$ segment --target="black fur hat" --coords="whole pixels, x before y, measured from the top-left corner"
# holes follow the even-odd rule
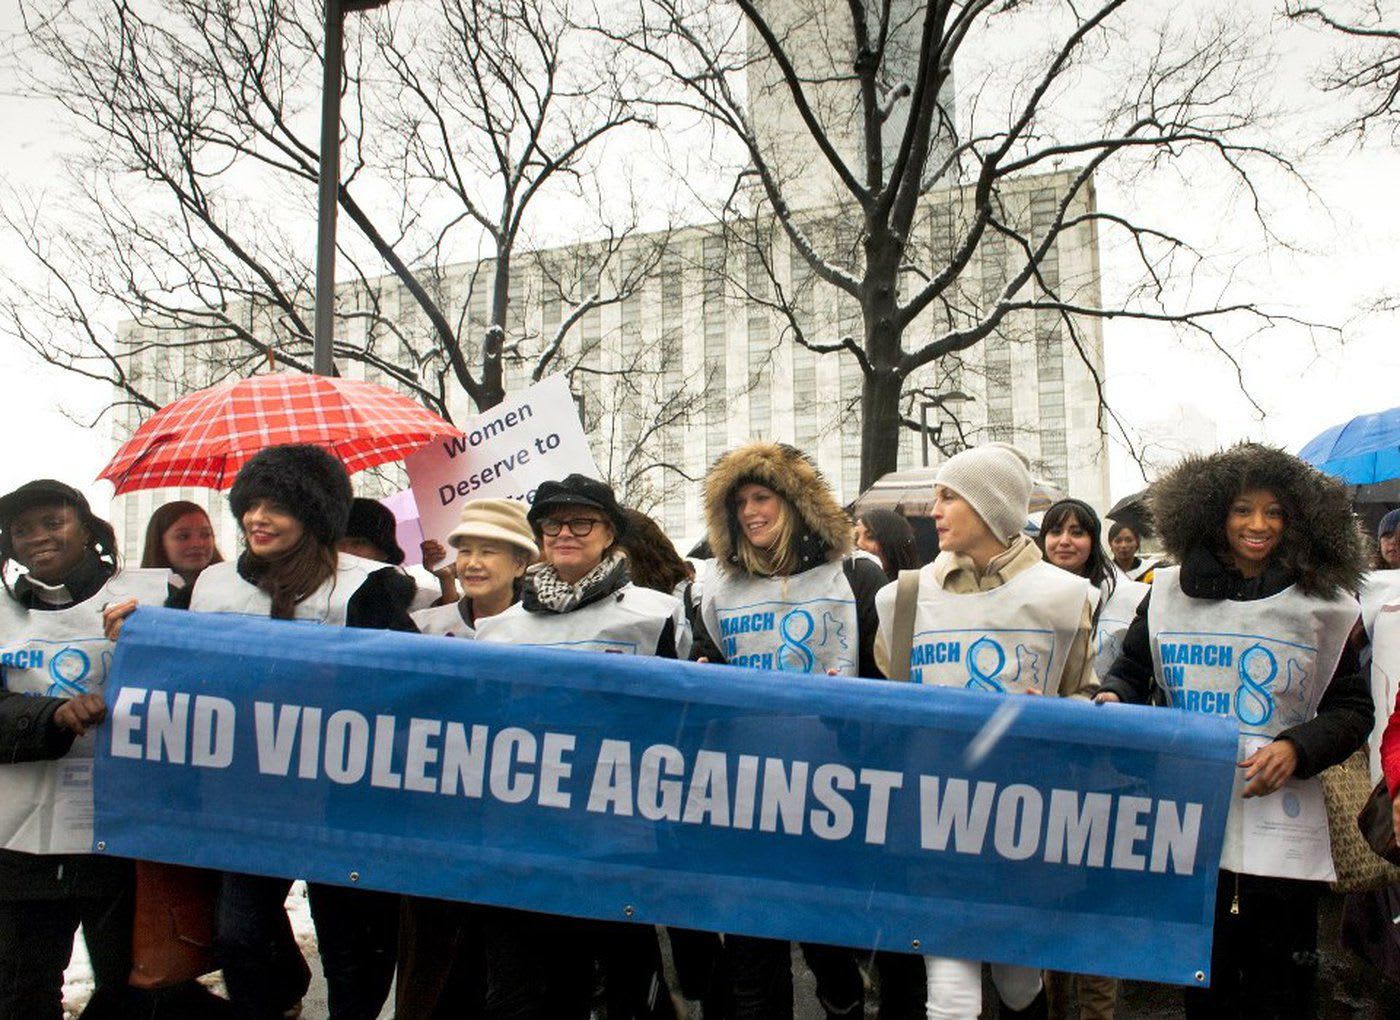
[[[266,499],[279,503],[291,513],[323,544],[332,545],[344,536],[353,498],[348,474],[339,460],[318,446],[294,444],[269,447],[258,452],[240,469],[229,492],[230,508],[239,520],[257,500]]]
[[[1193,548],[1204,548],[1218,554],[1225,548],[1224,527],[1231,504],[1243,491],[1264,490],[1272,492],[1285,511],[1285,529],[1275,557],[1294,574],[1296,586],[1306,594],[1324,597],[1357,592],[1365,563],[1363,544],[1344,485],[1281,449],[1255,443],[1241,443],[1217,453],[1187,457],[1152,486],[1148,500],[1164,548],[1175,561],[1182,562]]]

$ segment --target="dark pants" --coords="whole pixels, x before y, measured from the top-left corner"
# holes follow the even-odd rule
[[[295,940],[284,904],[292,881],[285,879],[227,873],[222,875],[216,921],[216,952],[234,1015],[239,1020],[265,1020],[278,1017],[301,1001],[310,983],[310,971]]]
[[[720,935],[713,932],[668,927],[667,932],[670,941],[673,961],[681,995],[687,999],[701,1003],[704,1020],[729,1020],[734,1011],[730,999],[730,982],[726,968],[723,942]]]
[[[0,1020],[61,1020],[63,975],[68,965],[77,928],[81,923],[97,987],[83,1015],[90,1020],[136,1017],[142,996],[127,984],[131,966],[132,898],[130,889],[116,895],[33,900],[0,901]]]
[[[926,967],[922,956],[882,951],[876,951],[873,956],[879,995],[878,1020],[925,1020],[927,996]]]
[[[388,996],[396,966],[400,897],[396,894],[308,882],[308,894],[323,971],[326,979],[330,1020],[376,1020]]]
[[[725,935],[726,964],[730,976],[735,1020],[791,1020],[793,1008],[793,993],[791,967],[791,948],[789,942],[738,935]],[[859,1017],[863,1015],[864,987],[855,950],[816,944],[802,944],[803,955],[816,980],[818,999],[828,1017]]]
[[[603,978],[607,1016],[611,1020],[673,1020],[675,1013],[665,976],[656,930],[652,925],[601,921],[592,923],[590,941],[594,946]]]
[[[484,1015],[486,978],[481,928],[480,908],[465,903],[405,896],[401,905],[395,1009],[396,1020],[478,1020]]]
[[[593,954],[596,947],[591,943],[590,923],[557,916],[498,908],[482,908],[483,941],[486,961],[487,985],[485,1016],[491,1020],[588,1020],[594,984]]]
[[[1184,994],[1186,1016],[1191,1020],[1224,1020],[1236,1017],[1257,1020],[1268,1018],[1309,1018],[1316,1015],[1315,986],[1317,971],[1317,914],[1321,885],[1317,883],[1220,872],[1215,911],[1210,988],[1187,988]]]

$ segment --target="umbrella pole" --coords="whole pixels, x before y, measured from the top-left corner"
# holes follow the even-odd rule
[[[323,90],[318,182],[319,186],[313,369],[317,375],[331,376],[335,374],[332,348],[339,164],[340,102],[340,83],[342,70],[344,18],[340,0],[325,0],[325,40]]]

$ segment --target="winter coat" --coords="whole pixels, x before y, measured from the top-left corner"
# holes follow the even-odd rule
[[[535,588],[541,567],[527,575],[521,600],[502,612],[477,622],[475,639],[481,642],[543,646],[568,645],[576,649],[682,658],[690,653],[691,637],[683,604],[674,596],[632,584],[623,557],[595,583],[588,585],[577,602],[562,612],[552,610],[540,600]]]
[[[755,441],[723,455],[710,470],[705,480],[705,504],[708,542],[714,554],[712,571],[702,587],[700,611],[696,620],[695,657],[728,664],[724,635],[711,632],[721,625],[717,613],[717,596],[726,591],[751,593],[756,600],[780,605],[788,603],[792,592],[801,592],[801,599],[829,600],[832,605],[853,604],[857,641],[848,668],[841,670],[862,677],[884,679],[873,657],[877,624],[874,596],[887,580],[877,561],[853,555],[852,524],[814,463],[804,453],[786,444]],[[739,488],[748,483],[759,483],[780,495],[796,513],[800,523],[794,538],[797,551],[797,565],[786,578],[748,575],[736,554],[742,538],[732,499]],[[811,584],[818,569],[825,571],[821,584]],[[814,660],[810,669],[820,668]]]
[[[408,611],[416,590],[413,580],[393,566],[375,567],[371,561],[366,561],[338,553],[338,561],[356,561],[371,568],[347,601],[345,608],[345,626],[358,628],[418,632]],[[256,588],[264,564],[245,551],[236,561],[210,565],[196,581],[190,603],[198,610],[208,610],[202,599],[199,583],[204,582],[207,590],[214,584],[233,584],[247,595],[246,602],[253,606],[266,599]],[[306,601],[311,602],[337,580],[334,576]],[[219,606],[212,611],[240,611],[232,606]],[[227,576],[232,571],[243,586]]]
[[[1183,595],[1195,599],[1245,602],[1268,598],[1295,586],[1303,594],[1326,599],[1358,591],[1364,561],[1360,537],[1352,521],[1344,487],[1288,454],[1258,444],[1241,444],[1223,453],[1187,459],[1155,485],[1150,497],[1157,528],[1168,554],[1180,564],[1179,581]],[[1291,741],[1298,753],[1297,778],[1307,779],[1350,756],[1364,741],[1374,722],[1370,690],[1354,643],[1348,642],[1313,719],[1284,730],[1275,739]],[[1246,578],[1229,562],[1222,529],[1231,503],[1242,492],[1253,489],[1271,490],[1285,510],[1285,529],[1275,554],[1256,578]],[[1129,703],[1146,703],[1155,677],[1148,619],[1153,595],[1149,591],[1125,635],[1120,655],[1100,688]]]
[[[33,854],[0,849],[0,900],[37,900],[110,895],[125,889],[131,881],[130,862],[88,854]],[[65,756],[74,742],[74,733],[56,726],[52,717],[65,698],[33,696],[0,690],[0,764],[52,760]],[[54,604],[39,597],[39,588],[22,575],[13,586],[13,599],[30,611],[60,610],[95,597],[114,572],[111,566],[91,554],[62,581],[71,601]]]
[[[951,594],[969,594],[997,589],[1044,559],[1039,548],[1022,534],[1012,540],[1006,551],[991,559],[985,569],[979,571],[970,557],[946,550],[924,569],[925,575]],[[1086,599],[1074,640],[1067,655],[1058,690],[1061,697],[1089,697],[1097,686],[1093,668],[1093,613],[1096,605],[1092,596]],[[888,667],[888,637],[884,634],[876,646],[876,659],[882,671]]]

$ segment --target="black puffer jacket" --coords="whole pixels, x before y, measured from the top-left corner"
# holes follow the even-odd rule
[[[1188,597],[1209,600],[1251,601],[1270,597],[1295,584],[1305,594],[1326,598],[1357,591],[1365,562],[1359,535],[1353,522],[1344,487],[1286,452],[1257,444],[1241,444],[1215,455],[1188,458],[1156,484],[1148,497],[1161,538],[1169,554],[1180,563],[1180,587]],[[1370,687],[1354,643],[1348,642],[1314,719],[1279,734],[1298,749],[1297,777],[1308,778],[1347,758],[1362,745],[1374,722]],[[1224,543],[1224,526],[1232,500],[1250,489],[1271,491],[1285,509],[1285,531],[1276,553],[1259,576],[1246,579],[1230,562]],[[1148,621],[1150,591],[1125,635],[1121,653],[1100,688],[1128,703],[1145,703],[1149,698],[1154,672]]]
[[[1297,777],[1307,779],[1350,756],[1365,740],[1374,723],[1373,706],[1368,680],[1355,647],[1348,641],[1333,678],[1320,702],[1316,718],[1282,732],[1278,739],[1291,740],[1298,752]],[[1255,579],[1247,579],[1202,548],[1187,556],[1181,566],[1180,576],[1183,593],[1194,598],[1251,601],[1276,595],[1294,583],[1290,572],[1273,566]],[[1149,700],[1154,671],[1147,616],[1151,599],[1149,590],[1125,635],[1121,652],[1099,690],[1115,694],[1124,702],[1142,704]]]

